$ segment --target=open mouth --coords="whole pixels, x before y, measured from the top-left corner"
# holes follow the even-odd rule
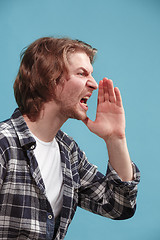
[[[82,104],[87,105],[87,100],[90,98],[88,97],[83,97],[80,101]]]
[[[80,103],[83,109],[84,108],[86,111],[88,109],[87,102],[87,101],[89,98],[89,96],[85,96],[87,97],[83,97],[80,101]]]

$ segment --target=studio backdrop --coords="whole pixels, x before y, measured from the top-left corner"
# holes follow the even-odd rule
[[[66,0],[0,0],[0,117],[0,121],[9,118],[16,107],[13,91],[13,84],[19,67],[20,59],[20,53],[22,49],[38,38],[46,36],[67,37],[83,40],[99,50],[94,65],[94,71],[93,75],[97,83],[105,76],[113,80],[115,86],[118,86],[121,92],[126,116],[126,131],[128,146],[132,161],[136,163],[141,172],[141,181],[139,185],[139,190],[137,202],[137,210],[133,218],[122,221],[116,221],[95,215],[82,209],[78,209],[66,236],[65,240],[110,240],[136,240],[160,240],[159,208],[160,200],[159,182],[160,170],[160,156],[159,152],[160,146],[160,102],[159,98],[160,86],[160,1],[156,0]],[[85,152],[88,157],[89,161],[95,164],[101,172],[105,174],[107,165],[108,157],[106,147],[102,140],[91,133],[82,122],[75,120],[70,120],[63,126],[63,130],[75,139],[79,145]],[[97,90],[89,101],[89,110],[88,114],[91,119],[95,119],[97,95]]]

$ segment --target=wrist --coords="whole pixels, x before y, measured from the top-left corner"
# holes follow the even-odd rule
[[[109,161],[111,165],[115,170],[119,176],[122,180],[123,181],[131,181],[133,178],[133,171],[131,161],[128,150],[126,138],[125,136],[112,136],[106,140],[107,149],[108,151]]]
[[[108,145],[115,143],[126,142],[126,138],[125,134],[121,134],[117,135],[111,135],[103,138],[107,146]]]

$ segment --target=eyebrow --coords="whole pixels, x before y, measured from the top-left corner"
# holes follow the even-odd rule
[[[83,70],[84,72],[91,73],[89,72],[93,73],[93,69],[92,67],[92,71],[90,71],[87,69],[83,67],[80,67],[76,70]]]

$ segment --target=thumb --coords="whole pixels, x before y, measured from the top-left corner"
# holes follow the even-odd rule
[[[90,131],[92,131],[93,121],[91,120],[87,117],[84,121],[83,119],[83,123],[88,127]]]

